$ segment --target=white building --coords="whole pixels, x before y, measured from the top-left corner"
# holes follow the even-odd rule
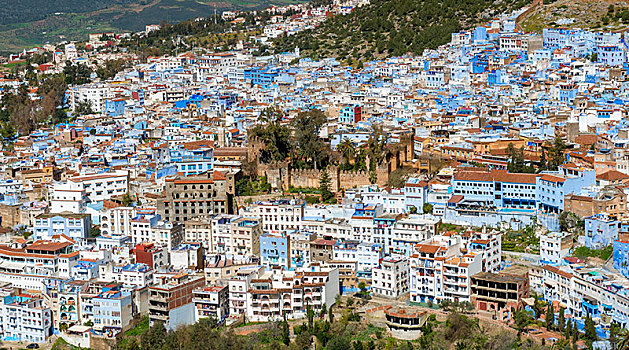
[[[572,239],[572,235],[566,232],[548,232],[540,235],[540,259],[543,264],[558,265],[562,264],[563,259],[569,255],[573,245]]]
[[[52,311],[46,304],[43,299],[33,296],[22,294],[18,296],[8,296],[3,299],[2,307],[1,320],[3,340],[19,341],[41,343],[45,342],[51,334],[52,320]]]
[[[246,314],[247,310],[248,291],[250,288],[250,283],[253,279],[257,279],[264,269],[260,267],[247,267],[245,268],[240,268],[232,278],[228,281],[229,293],[229,312],[230,316],[236,316]]]
[[[446,299],[452,301],[470,301],[470,294],[471,276],[483,270],[483,254],[479,251],[467,251],[460,235],[448,235],[446,236],[436,236],[429,240],[416,245],[410,259],[410,302],[437,303]]]
[[[374,295],[390,298],[397,298],[405,293],[409,292],[409,263],[408,259],[404,258],[397,259],[393,258],[383,259],[379,267],[372,270],[372,283],[371,288]]]
[[[70,212],[76,214],[83,213],[85,209],[88,199],[85,189],[79,184],[72,182],[65,183],[57,183],[52,187],[50,195],[50,211],[54,213]]]
[[[265,272],[256,279],[251,280],[246,307],[248,320],[256,322],[265,322],[275,320],[281,320],[284,315],[290,319],[302,318],[306,316],[308,306],[316,313],[320,311],[324,304],[328,307],[334,305],[336,297],[340,294],[339,274],[338,269],[313,264],[309,267],[299,268],[294,271],[287,271],[277,267]]]
[[[193,301],[196,312],[196,320],[197,322],[202,318],[214,317],[219,322],[223,321],[229,314],[229,292],[227,286],[211,286],[200,289],[193,290]]]
[[[241,215],[258,218],[262,219],[262,223],[264,231],[276,231],[295,230],[300,228],[300,223],[304,215],[305,205],[305,201],[298,199],[292,199],[288,200],[280,200],[260,202],[256,202],[246,209]]]
[[[113,196],[116,195],[120,196],[128,193],[128,180],[129,176],[127,171],[116,171],[112,172],[96,174],[84,175],[73,177],[68,180],[70,182],[74,184],[70,185],[74,188],[80,188],[84,189],[88,198],[93,202],[98,202],[109,199]]]

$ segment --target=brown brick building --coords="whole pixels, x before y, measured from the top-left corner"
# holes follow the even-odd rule
[[[157,206],[158,212],[164,220],[175,223],[180,222],[184,222],[198,216],[211,216],[217,214],[233,214],[233,192],[229,190],[228,178],[221,172],[215,171],[210,173],[206,173],[199,175],[184,177],[177,177],[166,180],[166,184],[164,196],[157,199]]]

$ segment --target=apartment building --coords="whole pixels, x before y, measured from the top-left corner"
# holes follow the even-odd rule
[[[472,276],[471,281],[471,302],[474,306],[476,310],[492,313],[499,320],[505,322],[512,318],[512,310],[517,310],[522,307],[523,299],[529,297],[529,278],[527,268],[521,268],[517,267],[505,269],[498,274],[489,272],[480,272]]]
[[[291,199],[289,200],[281,199],[272,201],[256,202],[244,210],[243,215],[261,219],[262,225],[265,232],[292,230],[297,230],[301,228],[301,221],[304,216],[304,212],[306,204],[302,199]]]
[[[458,301],[470,301],[471,276],[483,270],[483,254],[479,251],[469,251],[461,235],[444,235],[435,237],[415,246],[414,251],[410,258],[410,298],[411,302],[437,303],[443,300]]]
[[[100,211],[99,219],[101,232],[102,235],[123,236],[132,236],[132,223],[133,219],[140,217],[148,218],[156,216],[156,208],[125,207],[114,203],[114,202],[107,201],[103,203],[103,210]]]
[[[124,284],[126,286],[131,286],[144,287],[148,285],[153,281],[154,269],[150,266],[143,263],[137,263],[118,265],[113,262],[109,262],[109,263],[98,265],[99,275],[99,281],[113,281]]]
[[[114,337],[130,324],[130,322],[133,318],[133,299],[131,293],[127,291],[115,290],[105,290],[97,296],[92,298],[94,330],[96,334],[104,335],[110,338]]]
[[[314,264],[307,268],[302,268],[290,271],[277,267],[263,273],[250,281],[246,307],[248,319],[252,321],[265,322],[276,320],[280,320],[285,316],[290,319],[305,318],[308,307],[312,308],[316,313],[321,310],[323,305],[330,306],[335,303],[335,299],[340,293],[340,288],[338,270]]]
[[[2,327],[1,332],[4,340],[29,342],[44,343],[52,333],[52,312],[43,298],[32,295],[25,294],[21,294],[16,296],[5,296],[2,301],[1,308],[1,323]]]
[[[139,216],[133,219],[131,223],[131,236],[133,244],[146,243],[155,243],[165,248],[169,251],[183,242],[184,234],[183,225],[176,222],[169,222],[161,221],[159,215],[155,215],[153,216]]]
[[[224,321],[229,315],[229,290],[227,286],[212,286],[193,290],[193,301],[196,312],[195,315],[195,322],[203,318],[215,318],[219,323]]]
[[[198,276],[183,272],[182,273],[159,275],[155,276],[156,282],[149,286],[149,318],[151,326],[157,322],[162,322],[167,330],[174,330],[181,326],[193,324],[195,321],[195,309],[193,301],[193,290],[205,287],[205,280],[203,276]]]
[[[34,289],[27,278],[34,275],[53,277],[70,277],[70,267],[76,265],[79,259],[79,252],[73,252],[73,242],[67,242],[43,241],[41,240],[25,246],[0,246],[0,281],[13,283],[15,287],[30,289]]]
[[[290,268],[290,239],[284,231],[282,234],[276,234],[264,233],[260,238],[260,242],[261,264],[268,266],[280,266],[286,268]]]
[[[250,296],[248,293],[251,285],[251,281],[258,278],[263,272],[263,267],[257,266],[252,266],[246,267],[239,268],[235,275],[228,281],[229,293],[229,314],[234,317],[247,314],[248,301]]]
[[[573,245],[573,241],[572,234],[565,232],[548,232],[540,235],[540,260],[543,264],[560,265],[565,257],[569,255]]]
[[[87,214],[52,213],[50,214],[40,214],[35,219],[33,229],[34,236],[39,239],[45,240],[49,240],[56,236],[64,235],[74,240],[79,241],[88,237],[91,226],[91,216]]]
[[[215,216],[211,219],[211,229],[212,231],[210,252],[216,254],[252,256],[260,256],[260,238],[262,234],[262,227],[259,218],[245,217],[223,214]]]
[[[87,193],[81,184],[72,182],[67,182],[65,183],[58,183],[53,186],[49,194],[50,206],[50,212],[55,213],[69,212],[75,214],[84,213],[85,207],[89,200]]]
[[[158,212],[163,219],[169,222],[176,223],[183,223],[198,216],[204,216],[220,214],[233,214],[233,195],[227,191],[227,179],[224,174],[215,171],[198,175],[183,177],[178,176],[166,179],[164,196],[157,199],[157,208]]]
[[[432,237],[436,234],[438,225],[440,221],[429,215],[410,215],[409,217],[398,220],[395,224],[391,231],[392,237],[392,244],[388,247],[390,253],[394,253],[409,256],[412,254],[414,246],[419,243]]]
[[[374,295],[390,298],[397,298],[409,291],[409,262],[407,258],[401,259],[388,258],[382,260],[379,267],[372,269],[372,280],[371,289]]]
[[[83,189],[91,202],[100,202],[104,200],[109,200],[113,196],[121,196],[129,192],[129,175],[127,171],[114,171],[103,173],[77,176],[69,178],[68,181],[72,183],[71,187],[76,188]]]
[[[206,251],[214,251],[213,243],[212,238],[212,226],[211,224],[212,216],[199,216],[185,221],[184,226],[184,238],[186,242],[197,242],[203,245]]]
[[[287,233],[288,235],[290,247],[290,265],[294,267],[299,267],[308,266],[311,261],[311,253],[310,249],[311,245],[310,243],[316,239],[317,239],[317,234],[306,231],[300,231],[296,230]]]
[[[342,261],[357,262],[357,271],[368,272],[379,266],[381,260],[384,256],[383,254],[384,250],[382,245],[376,244],[369,244],[356,241],[338,241],[333,248],[333,261]]]
[[[629,325],[629,282],[623,277],[599,268],[587,268],[573,269],[568,266],[559,267],[544,265],[532,269],[530,273],[530,282],[531,288],[542,295],[544,300],[550,302],[557,301],[565,308],[567,313],[572,314],[577,320],[581,321],[589,315],[594,321],[602,327],[607,327],[614,321],[626,329]]]

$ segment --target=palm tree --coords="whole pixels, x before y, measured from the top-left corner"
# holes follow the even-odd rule
[[[622,337],[621,338],[615,349],[621,350],[628,349],[629,349],[629,331],[624,331],[620,336]]]
[[[347,163],[349,163],[349,159],[355,154],[355,146],[352,140],[348,138],[344,138],[337,147],[337,150],[341,153],[341,157],[340,166],[341,164],[342,166],[344,158]]]

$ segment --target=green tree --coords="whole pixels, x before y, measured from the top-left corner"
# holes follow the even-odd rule
[[[68,61],[67,61],[65,66],[63,70],[63,74],[65,75],[65,82],[69,85],[80,85],[88,83],[91,81],[90,74],[91,76],[91,71],[86,64],[74,64]]]
[[[89,236],[93,238],[100,236],[101,232],[100,228],[96,226],[94,226],[89,229]]]
[[[158,321],[143,334],[140,342],[141,348],[146,349],[161,349],[165,342],[167,334],[167,331],[162,322]]]
[[[609,329],[609,340],[611,347],[612,350],[616,350],[619,349],[618,346],[620,342],[621,327],[615,322],[612,322]]]
[[[432,214],[433,212],[433,205],[429,203],[425,203],[423,206],[423,213],[426,214]]]
[[[282,324],[282,342],[286,345],[288,346],[290,343],[290,330],[289,325],[286,318],[286,316],[284,313],[284,318]]]
[[[590,341],[594,341],[598,340],[598,336],[597,335],[595,326],[593,321],[590,315],[588,314],[585,320],[584,329],[584,338]]]
[[[564,336],[566,339],[570,339],[572,335],[572,320],[570,319],[566,322],[566,326],[564,330]]]
[[[565,328],[566,324],[565,323],[565,308],[561,307],[560,306],[558,313],[558,325],[559,329],[558,330],[563,332]]]
[[[373,170],[369,172],[369,180],[371,184],[373,184],[377,183],[377,174],[375,170]]]
[[[260,124],[251,129],[250,134],[261,141],[264,147],[259,154],[259,160],[264,163],[276,162],[285,160],[289,155],[291,151],[290,130],[287,126],[282,124],[284,116],[283,112],[277,108],[268,108],[263,110],[259,118]]]
[[[518,331],[518,334],[521,334],[524,330],[530,323],[532,320],[532,316],[526,310],[522,309],[518,310],[512,310],[514,317],[515,324]]]
[[[310,305],[307,305],[306,315],[308,320],[308,328],[311,333],[313,330],[313,323],[315,314]]]
[[[96,69],[96,73],[99,78],[103,80],[113,79],[117,74],[129,66],[131,62],[127,60],[123,59],[117,59],[115,60],[106,60]]]
[[[546,329],[550,331],[553,330],[554,326],[554,308],[552,304],[553,303],[550,303],[547,308],[545,318]]]
[[[324,203],[328,203],[334,196],[330,189],[331,183],[331,182],[327,169],[323,169],[321,173],[321,175],[319,183],[319,189],[321,196],[321,201]]]
[[[533,306],[533,310],[535,314],[535,316],[534,314],[535,319],[539,319],[541,317],[542,305],[542,304],[538,298],[535,298]]]
[[[351,346],[350,342],[346,337],[342,336],[336,336],[327,342],[327,344],[325,348],[327,350],[347,350],[351,348]]]
[[[312,162],[315,170],[326,161],[328,153],[328,146],[319,136],[321,129],[327,120],[326,115],[320,110],[314,109],[309,111],[300,113],[295,117],[291,123],[293,131],[293,141],[294,145],[292,149],[296,157],[305,163]]]
[[[80,102],[79,102],[74,112],[75,114],[80,116],[85,115],[93,114],[95,113],[92,108],[92,104],[91,101],[82,101]]]
[[[388,140],[388,136],[381,125],[375,124],[373,126],[373,130],[368,140],[367,139],[368,152],[370,160],[370,171],[375,170],[377,165],[383,164],[383,163],[387,158],[390,154],[387,148]]]
[[[127,193],[122,196],[122,205],[125,207],[130,207],[134,202],[134,201],[130,194],[128,193]]]
[[[566,145],[564,141],[560,137],[556,137],[552,145],[549,149],[549,153],[548,168],[550,170],[557,170],[559,166],[563,164],[566,160],[565,155]]]
[[[542,147],[540,158],[538,170],[540,172],[548,169],[548,166],[546,157],[546,153],[544,149]]]
[[[530,173],[534,172],[534,167],[525,164],[524,149],[523,147],[516,149],[513,143],[509,143],[506,152],[509,157],[509,161],[507,167],[508,171],[512,173]]]

